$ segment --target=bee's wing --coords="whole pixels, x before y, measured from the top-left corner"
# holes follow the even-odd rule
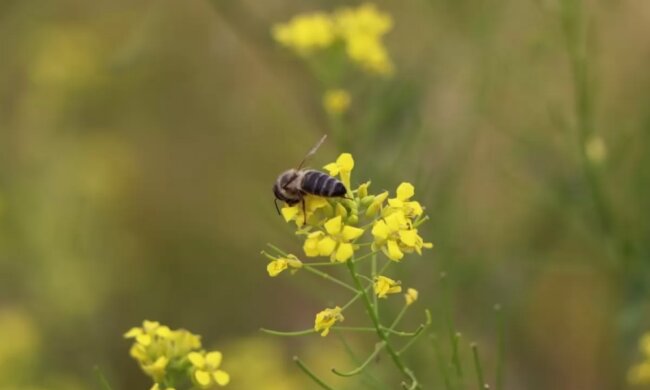
[[[312,156],[313,156],[327,138],[327,134],[326,134],[322,136],[322,137],[309,152],[308,152],[300,163],[297,169],[300,170],[304,163]]]

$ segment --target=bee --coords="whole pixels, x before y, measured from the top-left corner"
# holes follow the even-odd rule
[[[308,194],[326,197],[345,197],[347,190],[341,181],[325,173],[311,169],[302,169],[303,164],[312,156],[313,156],[325,140],[328,135],[324,135],[307,154],[296,169],[289,169],[278,176],[273,186],[276,210],[280,213],[277,203],[278,200],[282,201],[291,206],[302,202],[303,214],[306,220],[305,204],[304,196]]]

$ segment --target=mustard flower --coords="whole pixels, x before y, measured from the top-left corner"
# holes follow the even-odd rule
[[[376,279],[373,286],[374,291],[378,298],[386,298],[388,294],[401,293],[402,289],[398,282],[392,279],[380,275]]]
[[[298,269],[302,268],[303,264],[295,255],[290,254],[286,257],[277,258],[271,261],[267,266],[267,271],[270,277],[274,277],[280,274],[280,273],[288,268],[292,268],[292,273],[295,273]]]
[[[222,353],[218,351],[207,352],[201,351],[203,352],[191,352],[186,356],[192,365],[192,378],[196,385],[203,389],[206,389],[212,387],[216,384],[220,386],[224,386],[228,384],[230,380],[229,374],[224,371],[219,369],[222,359]]]
[[[324,226],[326,232],[320,231],[313,232],[309,234],[303,246],[305,254],[310,257],[323,256],[330,256],[332,262],[344,262],[351,258],[354,253],[355,247],[351,242],[363,234],[365,230],[352,226],[344,225],[340,215],[327,221]]]
[[[339,156],[335,162],[325,165],[324,168],[328,171],[331,176],[336,176],[338,175],[348,191],[351,189],[350,181],[351,179],[351,173],[354,167],[354,160],[350,153],[344,153]]]
[[[388,258],[394,261],[398,261],[403,258],[404,252],[409,253],[414,251],[421,255],[422,248],[432,248],[432,243],[425,243],[418,233],[417,229],[413,228],[411,223],[405,216],[403,211],[397,210],[390,214],[386,217],[378,220],[373,224],[372,233],[374,237],[373,250],[381,249]]]
[[[326,91],[323,98],[323,106],[326,112],[331,116],[338,116],[346,112],[350,105],[351,99],[350,95],[346,90],[342,89],[331,89]]]
[[[388,191],[384,191],[384,192],[372,197],[371,203],[366,210],[366,216],[372,217],[378,214],[382,211],[384,204],[389,195]]]
[[[171,387],[159,387],[161,386],[157,383],[154,383],[150,390],[175,390],[175,388]]]
[[[586,141],[585,148],[585,153],[590,162],[594,164],[600,164],[604,162],[607,158],[608,150],[607,152],[607,147],[602,137],[597,135],[593,135]]]
[[[340,322],[344,320],[344,318],[341,313],[342,309],[338,306],[332,308],[328,308],[316,314],[314,329],[316,332],[320,332],[322,337],[326,337],[330,330],[330,329],[336,322]]]
[[[275,40],[281,44],[293,50],[300,55],[308,55],[315,50],[325,48],[329,46],[335,41],[336,37],[335,29],[333,21],[328,14],[321,12],[299,15],[291,19],[288,23],[275,25],[272,30],[272,34]]]
[[[401,209],[407,217],[411,218],[418,217],[424,212],[419,202],[409,200],[415,195],[415,188],[411,183],[403,182],[398,187],[396,191],[396,198],[387,199],[389,206],[394,209]]]
[[[356,8],[345,8],[336,12],[335,19],[338,29],[346,45],[346,52],[350,59],[358,64],[367,71],[383,75],[387,75],[393,72],[393,65],[381,40],[382,36],[392,28],[392,18],[388,14],[379,12],[373,4],[364,4]]]
[[[643,353],[645,360],[638,364],[631,367],[627,375],[628,382],[632,384],[645,384],[650,383],[650,332],[647,332],[641,339],[639,343],[639,350]]]
[[[294,221],[297,227],[303,227],[305,224],[313,226],[319,225],[326,216],[332,214],[332,207],[326,198],[313,195],[307,195],[304,197],[305,207],[305,213],[303,213],[303,205],[300,203],[290,206],[286,205],[281,209],[281,213],[286,222]]]
[[[144,373],[153,378],[155,382],[160,382],[167,376],[167,369],[172,361],[177,361],[183,358],[190,352],[201,347],[200,337],[182,329],[174,330],[155,321],[147,321],[145,320],[142,327],[135,327],[126,332],[124,337],[130,339],[134,339],[134,343],[130,350],[130,354],[139,364]]]
[[[417,290],[412,288],[408,288],[406,293],[404,294],[406,303],[407,307],[408,306],[414,303],[418,298],[419,294]]]

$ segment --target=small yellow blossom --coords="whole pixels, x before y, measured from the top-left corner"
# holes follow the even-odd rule
[[[419,294],[417,290],[412,288],[408,288],[406,293],[404,294],[406,303],[407,307],[408,306],[414,303],[418,298]]]
[[[397,261],[402,259],[405,252],[410,253],[414,251],[421,255],[422,248],[432,248],[432,243],[425,243],[418,233],[417,229],[413,228],[411,222],[407,219],[402,211],[395,211],[386,217],[375,222],[372,229],[372,233],[374,237],[373,249],[381,249],[390,260]]]
[[[171,387],[159,387],[161,386],[157,383],[155,383],[151,388],[150,390],[175,390],[175,388]]]
[[[135,327],[126,332],[124,338],[134,339],[134,343],[130,350],[130,354],[139,364],[142,370],[156,382],[162,382],[167,374],[167,368],[173,361],[177,361],[185,357],[188,353],[201,347],[200,337],[189,332],[183,329],[173,330],[166,326],[162,325],[158,322],[145,320],[142,327]]]
[[[293,273],[294,272],[303,267],[303,263],[294,255],[290,254],[286,257],[282,258],[277,258],[271,261],[267,266],[267,271],[270,277],[274,277],[280,274],[280,273],[288,268],[292,268]]]
[[[354,160],[350,153],[343,153],[337,158],[336,162],[325,165],[324,168],[328,171],[331,176],[335,176],[339,175],[347,190],[351,189],[350,183],[351,177],[351,172],[354,167]]]
[[[364,230],[359,228],[343,224],[341,215],[329,220],[324,224],[325,232],[319,231],[310,233],[307,238],[303,246],[306,255],[310,257],[321,256],[330,256],[332,262],[346,262],[354,253],[355,247],[351,242],[363,234]]]
[[[389,14],[379,12],[373,4],[366,3],[356,8],[344,8],[335,13],[335,19],[339,32],[346,44],[346,52],[350,59],[358,64],[367,71],[383,75],[390,75],[393,71],[393,65],[381,40],[382,36],[391,29],[393,23]]]
[[[286,205],[281,209],[281,213],[286,222],[294,221],[297,227],[302,227],[306,224],[314,226],[318,225],[327,215],[331,215],[332,211],[332,207],[326,198],[313,195],[307,195],[303,198],[305,203],[304,207],[306,214],[306,219],[303,210],[303,206],[300,202],[291,206]]]
[[[401,209],[407,217],[411,218],[420,216],[423,212],[423,209],[418,201],[409,201],[415,195],[415,188],[411,183],[403,182],[398,187],[396,191],[396,198],[387,199],[389,206],[394,209]]]
[[[386,298],[388,294],[401,293],[402,289],[398,282],[387,277],[382,276],[378,276],[375,281],[373,287],[374,291],[378,298]]]
[[[587,141],[585,145],[585,153],[590,162],[594,164],[600,164],[604,162],[607,158],[607,147],[603,139],[599,135],[595,135],[590,137]]]
[[[326,112],[331,116],[337,116],[342,114],[346,112],[350,105],[351,99],[350,95],[346,90],[342,89],[330,89],[324,94],[323,101],[323,106]]]
[[[334,24],[331,18],[328,14],[321,12],[299,15],[291,19],[288,23],[275,25],[272,30],[272,35],[276,41],[285,46],[292,49],[300,55],[308,55],[315,50],[325,48],[331,45],[335,41],[336,37]]]
[[[193,367],[192,374],[192,378],[196,385],[203,389],[211,388],[215,383],[220,386],[224,386],[228,384],[230,380],[229,374],[224,371],[219,369],[222,359],[222,354],[218,351],[214,351],[210,352],[190,352],[187,356]]]
[[[333,308],[328,308],[316,314],[314,329],[316,332],[320,332],[322,337],[326,337],[330,330],[330,329],[336,322],[340,322],[344,320],[344,318],[341,313],[342,309],[337,306]]]
[[[627,375],[628,382],[632,384],[650,384],[650,331],[643,335],[643,336],[639,342],[639,348],[644,356],[645,360],[638,364],[631,367]]]

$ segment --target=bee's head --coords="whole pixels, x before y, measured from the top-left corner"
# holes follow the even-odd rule
[[[287,189],[288,184],[289,184],[296,180],[298,174],[296,169],[291,169],[286,171],[279,175],[273,186],[273,192],[276,199],[283,201],[289,204],[296,204],[295,200],[288,194]]]

